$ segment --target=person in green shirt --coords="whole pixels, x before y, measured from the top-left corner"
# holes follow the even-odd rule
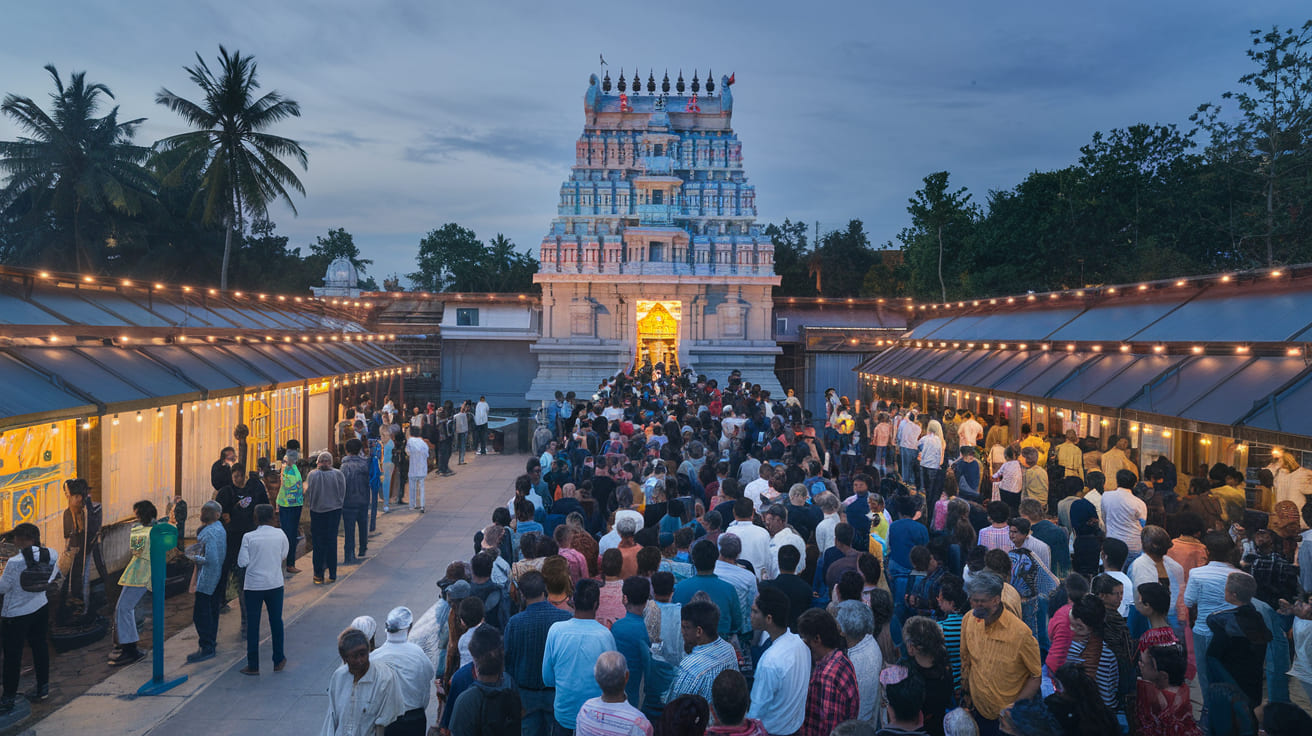
[[[269,496],[276,499],[279,515],[279,525],[288,538],[288,555],[286,561],[286,572],[293,574],[301,572],[294,564],[296,555],[303,504],[303,479],[297,465],[300,455],[300,444],[296,439],[290,439],[287,443],[280,474],[276,473],[270,475],[277,476],[280,488],[266,478]]]
[[[151,501],[143,500],[134,503],[133,510],[138,522],[131,527],[129,544],[131,557],[119,580],[120,592],[115,609],[116,636],[119,648],[109,659],[110,666],[123,666],[136,662],[144,656],[139,650],[137,644],[139,640],[135,616],[135,607],[150,589],[151,579],[151,569],[149,543],[151,529],[157,517],[157,509]]]

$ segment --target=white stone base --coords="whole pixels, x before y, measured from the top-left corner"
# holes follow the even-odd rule
[[[556,391],[573,392],[581,399],[591,397],[602,383],[620,371],[631,369],[633,348],[613,341],[582,343],[541,340],[530,348],[537,355],[539,370],[526,395],[530,402],[552,401]],[[682,364],[697,374],[716,379],[721,387],[727,386],[730,371],[739,370],[745,383],[758,384],[776,400],[782,400],[784,392],[774,372],[775,358],[781,351],[775,344],[720,345],[712,344],[694,344],[680,349]]]
[[[573,391],[577,397],[586,399],[596,393],[600,384],[620,371],[628,368],[632,359],[630,349],[613,341],[581,343],[540,340],[529,348],[538,358],[538,372],[525,397],[531,402],[553,401],[556,390],[566,393]]]

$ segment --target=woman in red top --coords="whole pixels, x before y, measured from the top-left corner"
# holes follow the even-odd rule
[[[1193,718],[1189,687],[1185,682],[1184,674],[1186,661],[1183,651],[1178,646],[1158,646],[1142,651],[1139,657],[1140,677],[1137,682],[1136,714],[1138,733],[1144,736],[1201,736],[1202,732]]]
[[[1167,620],[1167,611],[1170,605],[1170,593],[1161,583],[1143,583],[1136,588],[1135,607],[1149,622],[1149,629],[1145,631],[1139,640],[1136,656],[1141,655],[1146,651],[1157,646],[1179,646],[1181,645]]]

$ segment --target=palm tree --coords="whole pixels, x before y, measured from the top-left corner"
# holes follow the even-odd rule
[[[66,87],[54,65],[45,65],[56,86],[49,113],[31,99],[10,94],[0,104],[0,112],[12,119],[29,136],[13,141],[0,141],[0,173],[8,174],[8,181],[0,193],[0,211],[24,210],[25,216],[37,219],[50,218],[51,229],[70,233],[78,270],[95,270],[96,260],[91,257],[82,230],[87,214],[113,212],[134,215],[154,196],[155,178],[143,165],[151,149],[130,144],[143,118],[119,122],[117,105],[102,117],[94,117],[101,105],[101,97],[115,97],[105,84],[87,84],[84,71],[72,74]]]
[[[193,214],[198,212],[205,224],[222,223],[226,231],[220,288],[226,289],[234,230],[240,235],[244,232],[245,216],[266,217],[268,205],[280,199],[296,214],[288,189],[304,194],[305,189],[293,170],[280,157],[291,157],[305,170],[308,164],[307,154],[297,141],[264,132],[277,122],[300,115],[299,104],[274,91],[255,98],[259,86],[254,58],[221,48],[217,76],[197,53],[197,65],[183,68],[205,96],[198,104],[162,88],[155,100],[180,115],[194,130],[160,140],[155,146],[167,159],[165,184],[178,185],[195,173],[201,181],[192,202]]]

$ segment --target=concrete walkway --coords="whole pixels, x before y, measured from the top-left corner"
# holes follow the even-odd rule
[[[370,540],[369,557],[356,567],[340,567],[336,585],[312,586],[309,559],[297,563],[305,572],[288,580],[284,607],[286,670],[273,673],[267,621],[262,622],[261,675],[254,677],[238,673],[245,663],[245,642],[239,636],[239,616],[222,616],[219,637],[219,658],[196,665],[185,665],[184,656],[197,648],[194,628],[170,638],[165,645],[165,678],[189,675],[189,681],[161,696],[137,697],[136,690],[152,676],[149,658],[124,669],[33,726],[24,733],[57,735],[110,732],[126,735],[158,733],[220,733],[224,734],[317,733],[327,710],[326,688],[330,675],[339,664],[335,637],[358,615],[370,615],[379,621],[378,641],[383,640],[382,623],[391,607],[407,605],[417,617],[437,600],[436,584],[450,561],[471,557],[473,532],[490,522],[492,507],[511,497],[514,478],[523,471],[526,455],[467,457],[469,464],[454,467],[458,474],[447,478],[430,476],[426,484],[427,513],[420,515],[406,509],[379,516],[378,536]],[[436,711],[436,700],[430,703],[430,724]]]

